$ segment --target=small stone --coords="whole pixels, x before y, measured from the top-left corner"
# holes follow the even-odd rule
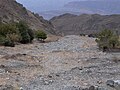
[[[19,82],[19,79],[16,79],[16,82]]]
[[[0,68],[5,68],[5,65],[0,65]]]
[[[0,74],[6,73],[5,72],[5,70],[4,69],[0,69]]]
[[[89,89],[90,90],[95,90],[95,87],[94,86],[90,86]]]
[[[48,81],[44,81],[44,85],[49,85],[49,82]]]
[[[52,75],[48,75],[49,78],[52,78]]]
[[[119,84],[120,86],[120,80],[115,80],[114,82],[115,84]]]
[[[6,73],[9,73],[9,71],[6,71]]]
[[[5,78],[8,80],[9,80],[9,78]]]
[[[120,90],[120,80],[115,80],[114,83],[114,87],[116,90]]]
[[[112,80],[107,80],[106,84],[111,87],[114,87],[114,81]]]
[[[25,54],[21,54],[25,56],[28,54],[23,53]]]
[[[55,75],[58,77],[60,77],[60,75],[58,74]]]
[[[23,90],[22,86],[21,88],[20,86],[20,90]]]
[[[66,77],[63,79],[67,80],[71,80],[71,77]]]
[[[53,83],[53,80],[49,80],[49,83]]]
[[[102,84],[102,81],[97,81],[98,84]]]
[[[89,83],[84,83],[85,86],[89,85],[87,84]]]

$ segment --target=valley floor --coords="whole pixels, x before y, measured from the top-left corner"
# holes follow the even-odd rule
[[[72,35],[60,38],[58,41],[54,42],[42,43],[37,43],[26,45],[17,45],[17,46],[13,48],[7,47],[0,47],[0,90],[4,90],[1,88],[9,88],[12,86],[16,89],[14,90],[19,90],[23,88],[23,90],[82,90],[79,88],[85,88],[93,85],[95,86],[106,87],[106,81],[109,80],[119,80],[120,78],[120,53],[104,53],[98,50],[98,48],[96,44],[95,39],[86,37],[83,37]],[[5,89],[8,90],[10,89]]]

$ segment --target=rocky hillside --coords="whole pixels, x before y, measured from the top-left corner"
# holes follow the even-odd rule
[[[29,11],[22,5],[16,2],[16,0],[0,0],[0,21],[4,22],[5,23],[11,22],[13,21],[17,22],[21,20],[24,21],[26,21],[31,28],[36,29],[41,29],[41,28],[45,30],[46,32],[50,33],[54,33],[53,27],[51,23],[50,22],[43,19],[44,18],[40,16]]]
[[[66,14],[62,15],[55,17],[50,20],[54,26],[56,30],[57,34],[71,35],[72,34],[78,35],[81,34],[89,34],[96,33],[104,29],[117,30],[120,34],[120,15],[107,15],[91,14],[93,15],[87,14],[83,14],[79,16],[70,14]]]

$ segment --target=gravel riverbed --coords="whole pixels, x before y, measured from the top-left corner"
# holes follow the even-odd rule
[[[98,48],[94,38],[82,37],[74,35],[70,35],[61,38],[57,41],[55,42],[43,43],[37,43],[26,45],[16,45],[18,46],[12,48],[10,47],[0,47],[0,90],[96,90],[94,89],[84,89],[93,86],[102,87],[107,88],[105,89],[98,89],[101,90],[113,90],[111,89],[107,89],[108,88],[105,83],[109,80],[120,80],[120,53],[106,53],[98,50]]]

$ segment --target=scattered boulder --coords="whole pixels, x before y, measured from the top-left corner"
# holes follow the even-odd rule
[[[0,90],[15,90],[13,86],[9,85],[1,85],[0,88]]]
[[[112,80],[107,80],[106,84],[111,87],[114,87],[114,81]]]
[[[89,90],[95,90],[95,88],[96,87],[93,86],[89,87]]]
[[[120,90],[120,80],[109,80],[106,82],[107,86],[114,88],[116,90]]]

